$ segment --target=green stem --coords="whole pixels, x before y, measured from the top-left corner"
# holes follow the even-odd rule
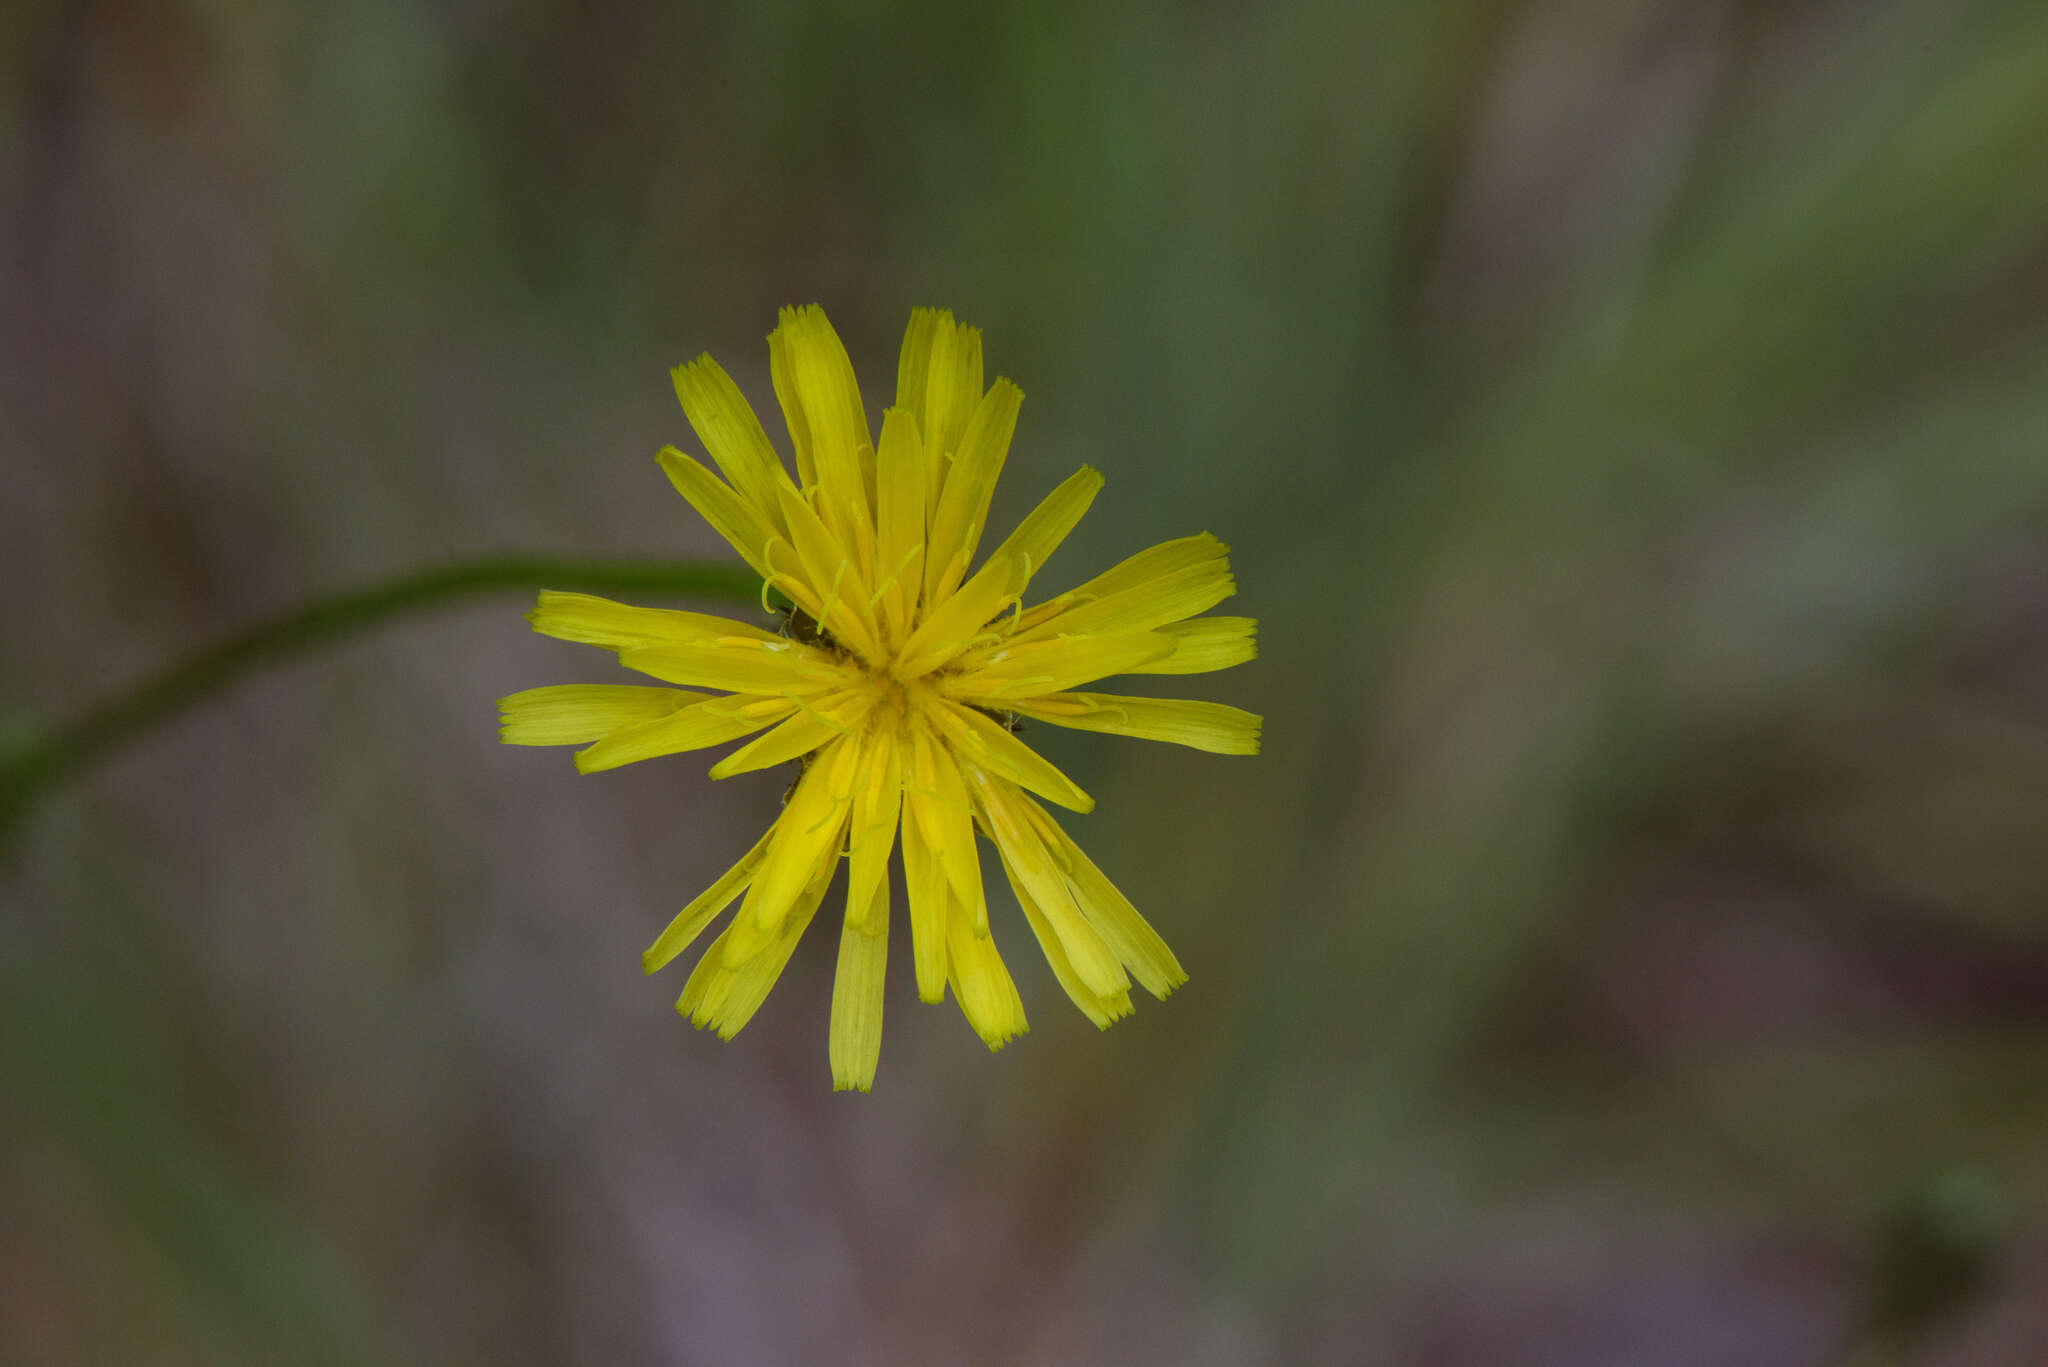
[[[0,840],[50,791],[107,755],[254,672],[404,616],[466,598],[497,592],[554,589],[671,595],[745,603],[759,600],[760,578],[741,565],[680,562],[602,562],[532,556],[500,556],[415,573],[308,604],[204,649],[0,761]]]

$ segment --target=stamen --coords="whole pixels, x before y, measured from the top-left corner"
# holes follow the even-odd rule
[[[820,711],[799,697],[789,694],[783,694],[789,701],[795,703],[799,709],[844,735],[850,737],[856,734],[852,729],[829,715]]]
[[[929,798],[956,811],[964,812],[972,817],[973,813],[972,808],[942,793],[921,787],[906,781],[904,785],[905,793]]]
[[[838,604],[839,593],[849,561],[842,557],[837,567],[826,599],[819,617],[821,625],[827,621]]]
[[[872,819],[861,825],[858,839],[850,841],[845,852],[849,858],[879,833],[893,829],[895,822],[876,819]],[[849,822],[849,832],[853,829],[855,823]]]
[[[834,799],[830,808],[818,821],[804,831],[805,835],[813,834],[820,829],[824,828],[827,823],[835,820],[841,807],[847,805],[851,802],[851,795],[843,795]]]
[[[883,581],[881,585],[868,600],[868,608],[872,610],[890,586],[897,583],[904,570],[908,568],[910,563],[924,548],[924,543],[919,541]]]

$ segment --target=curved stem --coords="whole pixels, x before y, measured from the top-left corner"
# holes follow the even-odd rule
[[[414,573],[308,604],[202,650],[0,760],[0,839],[49,791],[101,758],[256,671],[412,613],[482,594],[544,588],[676,595],[753,604],[760,594],[760,578],[741,565],[681,562],[606,562],[531,556],[499,556]]]

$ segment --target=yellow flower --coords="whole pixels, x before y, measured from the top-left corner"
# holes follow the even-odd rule
[[[849,867],[828,1048],[836,1088],[869,1088],[879,1056],[890,898],[887,864],[900,832],[918,996],[938,1003],[950,986],[971,1026],[993,1050],[1027,1028],[1022,1002],[991,936],[975,830],[990,838],[1031,929],[1062,987],[1099,1028],[1129,1014],[1131,979],[1162,998],[1187,977],[1157,933],[1032,796],[1084,813],[1094,800],[1016,736],[1019,719],[1182,744],[1221,754],[1257,753],[1261,719],[1228,705],[1072,691],[1109,674],[1198,674],[1254,658],[1253,619],[1199,616],[1235,591],[1223,544],[1207,533],[1154,546],[1070,591],[1025,608],[1023,592],[1092,502],[1103,478],[1086,466],[1059,486],[971,572],[1023,396],[1006,378],[984,391],[980,335],[942,311],[914,310],[899,359],[897,397],[874,441],[846,351],[819,308],[785,309],[769,342],[772,381],[795,448],[794,482],[735,383],[707,355],[673,373],[688,420],[725,479],[670,447],[658,457],[671,482],[784,601],[781,634],[701,613],[633,607],[581,594],[544,592],[530,617],[537,632],[613,649],[624,666],[685,689],[607,685],[545,686],[502,699],[503,740],[520,745],[576,744],[582,773],[761,734],[711,767],[717,779],[797,760],[803,767],[778,818],[751,852],[672,920],[642,958],[650,974],[678,955],[736,898],[740,910],[697,964],[676,1006],[729,1039],[759,1008],[823,900],[843,854]]]

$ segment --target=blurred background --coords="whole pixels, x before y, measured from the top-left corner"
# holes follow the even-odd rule
[[[899,943],[875,1094],[832,1094],[825,1036],[836,935],[815,930],[757,1021],[726,1045],[672,1014],[684,969],[643,980],[637,951],[773,817],[778,775],[711,783],[697,755],[579,779],[565,753],[499,747],[493,699],[539,683],[623,680],[601,653],[532,636],[520,594],[428,615],[272,672],[155,732],[37,808],[0,852],[0,1359],[10,1363],[1938,1364],[2048,1362],[2048,10],[2036,0],[1466,0],[1261,6],[671,5],[14,0],[0,17],[0,739],[18,744],[210,641],[326,592],[487,551],[727,557],[651,461],[667,441],[695,450],[666,368],[708,349],[775,419],[763,344],[779,304],[821,301],[847,341],[878,420],[912,305],[952,307],[1029,396],[997,510],[1012,519],[1084,461],[1109,484],[1042,586],[1061,589],[1151,542],[1208,528],[1230,542],[1260,662],[1170,687],[1264,712],[1267,753],[1249,761],[1040,728],[1033,738],[1102,802],[1069,827],[1176,947],[1193,981],[1100,1035],[1062,998],[1005,894],[993,909],[1034,1029],[992,1059],[952,1008],[919,1008]]]

